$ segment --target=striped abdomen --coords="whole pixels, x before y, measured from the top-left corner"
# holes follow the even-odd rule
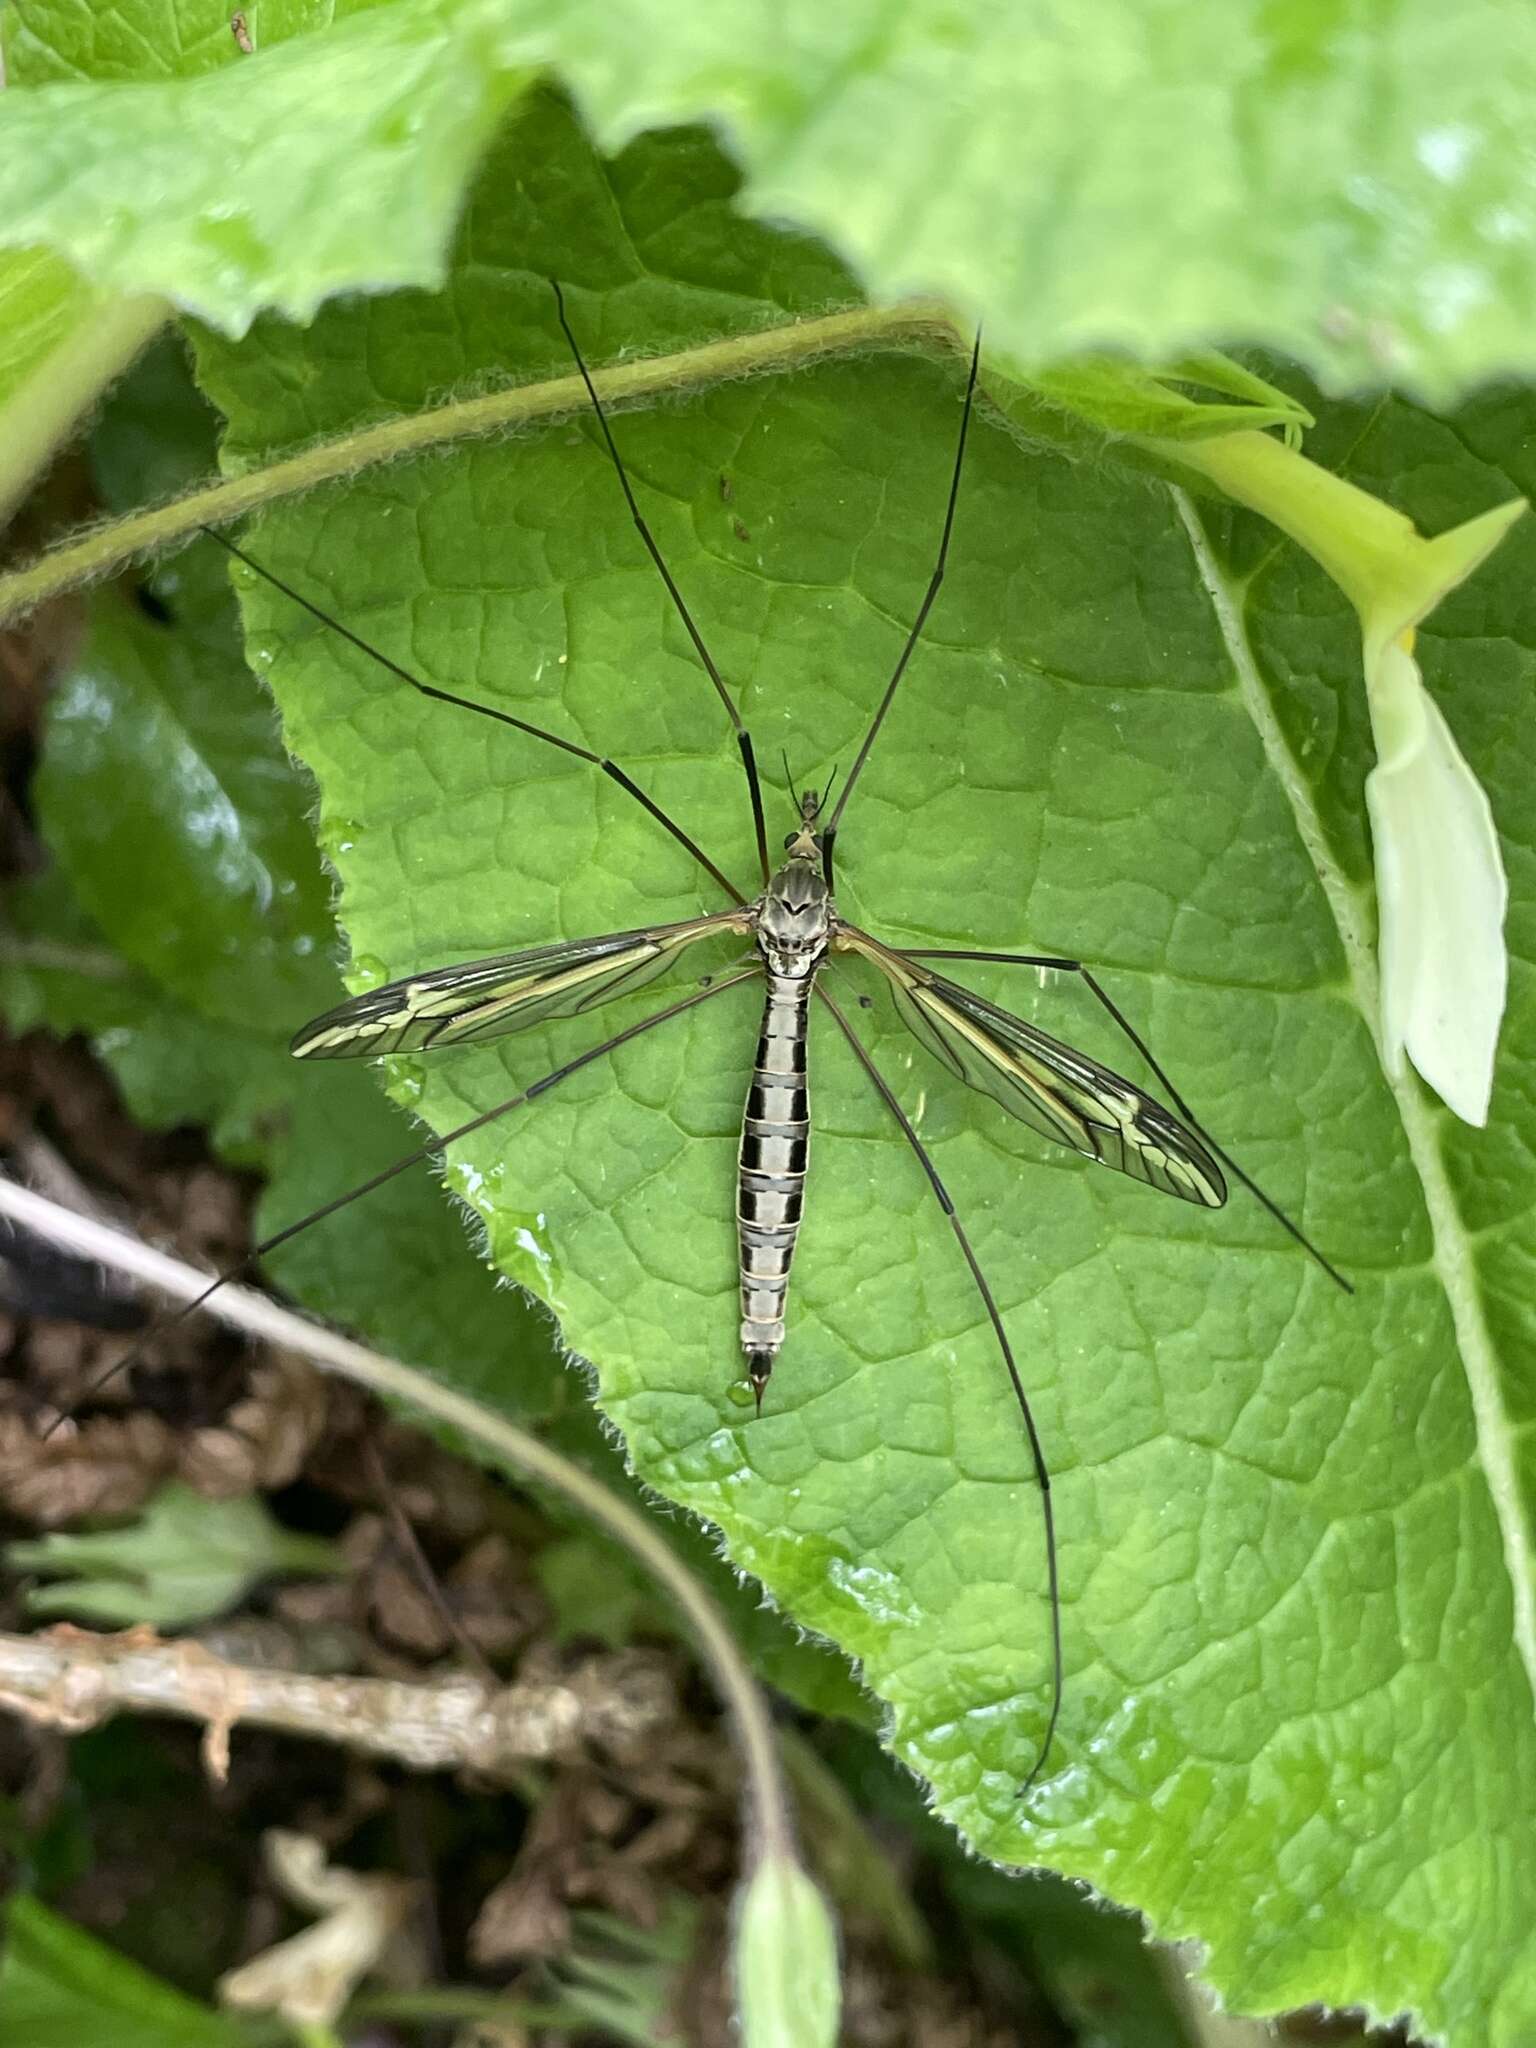
[[[739,1159],[738,1208],[742,1318],[741,1339],[749,1376],[760,1399],[785,1334],[784,1313],[790,1269],[800,1224],[809,1139],[809,1110],[806,1074],[807,1015],[813,975],[786,977],[767,971],[763,1024],[745,1109]]]

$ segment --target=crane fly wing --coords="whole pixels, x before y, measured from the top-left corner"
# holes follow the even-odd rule
[[[620,994],[633,992],[664,972],[683,949],[699,939],[750,929],[737,909],[668,925],[572,941],[408,976],[355,997],[301,1028],[290,1047],[298,1058],[376,1057],[411,1050],[430,1050],[482,1041],[553,1019],[576,1015]]]
[[[900,1017],[918,1040],[959,1080],[996,1100],[1006,1111],[1049,1139],[1182,1200],[1213,1208],[1224,1205],[1227,1190],[1221,1171],[1200,1139],[1164,1106],[1126,1078],[846,923],[832,943],[871,960],[890,979]]]

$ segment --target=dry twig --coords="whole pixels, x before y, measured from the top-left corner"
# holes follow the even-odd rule
[[[531,1763],[567,1759],[595,1749],[626,1751],[677,1714],[673,1690],[661,1660],[636,1651],[594,1656],[564,1674],[529,1676],[496,1688],[466,1676],[412,1683],[365,1677],[328,1677],[232,1664],[193,1641],[164,1641],[145,1629],[107,1636],[65,1624],[33,1635],[0,1634],[0,1705],[41,1726],[71,1733],[88,1729],[125,1707],[199,1720],[205,1724],[204,1754],[214,1775],[222,1779],[230,1729],[239,1724],[257,1725],[316,1738],[422,1769],[463,1768],[509,1782]]]

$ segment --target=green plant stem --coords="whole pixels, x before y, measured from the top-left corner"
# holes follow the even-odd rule
[[[768,1708],[713,1599],[642,1515],[587,1473],[533,1436],[423,1373],[319,1326],[248,1289],[225,1286],[206,1303],[208,1314],[292,1350],[372,1391],[404,1402],[457,1430],[526,1476],[557,1490],[628,1549],[672,1598],[692,1628],[706,1664],[725,1704],[742,1765],[748,1865],[776,1856],[799,1868],[790,1805]],[[0,1178],[0,1213],[45,1239],[146,1283],[180,1302],[190,1301],[207,1287],[207,1275],[118,1231]]]
[[[159,297],[135,296],[107,301],[52,351],[13,396],[0,417],[0,527],[7,520],[34,481],[104,390],[125,370],[169,316],[171,308]]]
[[[330,2025],[319,2022],[290,2022],[292,2038],[299,2048],[344,2048],[340,2037]]]
[[[539,425],[581,412],[590,405],[581,378],[574,374],[457,401],[321,441],[285,459],[89,530],[0,579],[0,625],[52,598],[110,574],[136,558],[160,554],[188,541],[204,526],[226,524],[258,509],[385,463],[470,439]],[[615,408],[646,398],[691,392],[723,381],[793,371],[821,357],[885,347],[939,347],[954,354],[964,346],[951,318],[936,303],[915,301],[893,307],[866,307],[778,326],[667,355],[627,362],[594,372],[594,383],[605,404]]]

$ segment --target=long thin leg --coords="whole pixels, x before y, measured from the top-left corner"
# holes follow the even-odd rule
[[[201,531],[309,614],[428,699],[476,712],[553,746],[571,756],[596,766],[638,802],[711,876],[738,905],[746,899],[684,829],[654,802],[621,767],[591,750],[496,707],[469,699],[429,684],[319,606],[214,528],[204,526]]]
[[[639,508],[612,433],[606,413],[571,328],[560,283],[551,278],[559,322],[586,389],[632,519],[707,674],[726,709],[737,743],[747,780],[763,880],[771,879],[762,793],[751,737],[743,722],[735,702],[707,648],[684,599]]]
[[[1018,1792],[1021,1798],[1038,1777],[1048,1757],[1062,1707],[1063,1665],[1057,1549],[1050,1480],[1040,1437],[997,1304],[947,1190],[927,1150],[896,1097],[842,1011],[818,980],[814,991],[829,1010],[917,1158],[958,1241],[982,1301],[1004,1361],[1026,1431],[1042,1500],[1052,1638],[1052,1686],[1049,1719],[1038,1757]]]
[[[258,1243],[243,1258],[214,1277],[202,1292],[173,1312],[156,1320],[125,1354],[95,1379],[70,1410],[60,1415],[43,1435],[47,1436],[80,1407],[86,1405],[106,1383],[138,1360],[149,1344],[202,1307],[219,1288],[242,1275],[274,1250],[457,1142],[533,1100],[598,1059],[669,1020],[751,978],[758,971],[755,966],[705,986],[579,1054],[512,1097],[408,1153],[358,1185],[327,1202]]]
[[[979,366],[981,336],[978,328],[973,348],[950,487],[937,557],[930,581],[908,636],[822,836],[824,869],[830,890],[833,874],[833,847],[842,816],[894,698],[944,580]]]
[[[1247,1171],[1213,1137],[1196,1116],[1146,1042],[1088,968],[1080,960],[985,951],[921,948],[902,948],[904,955],[917,959],[941,959],[1032,966],[1077,974],[1153,1072],[1173,1105],[1218,1158],[1293,1239],[1346,1294],[1354,1294],[1353,1285]]]
[[[1000,952],[929,948],[916,948],[903,946],[898,950],[912,958],[940,958],[1022,965],[1055,970],[1081,973],[1085,971],[1081,961],[1063,956],[1039,956]]]
[[[385,1469],[383,1459],[373,1434],[365,1431],[360,1440],[368,1481],[383,1508],[403,1570],[416,1579],[449,1639],[455,1644],[462,1659],[489,1691],[497,1687],[497,1676],[485,1655],[456,1614]]]

